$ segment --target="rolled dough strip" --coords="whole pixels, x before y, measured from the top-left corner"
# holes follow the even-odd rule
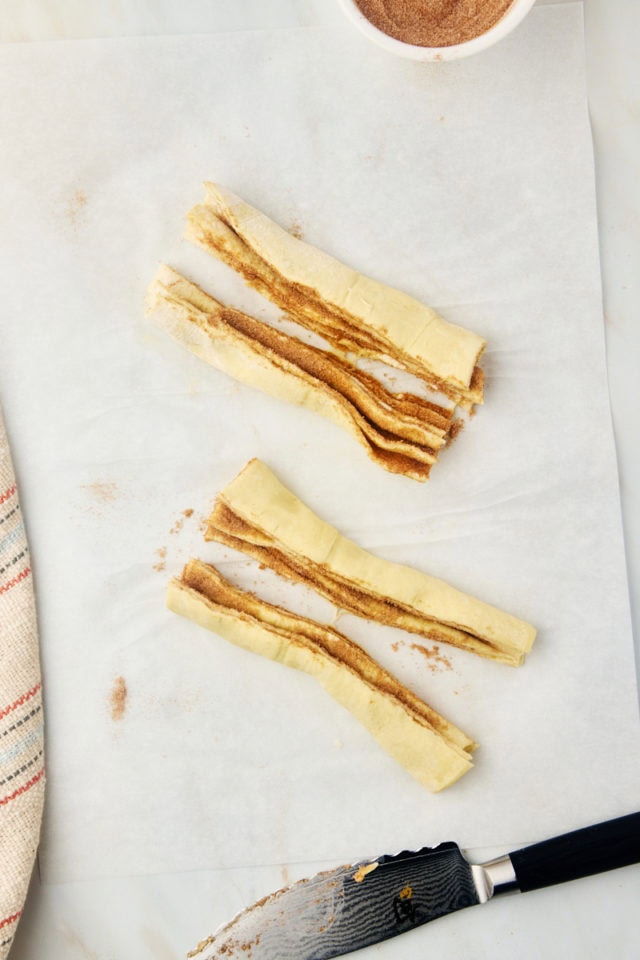
[[[238,311],[225,307],[171,268],[162,266],[147,295],[148,312],[187,348],[206,361],[242,382],[279,398],[305,407],[328,418],[348,431],[363,445],[372,459],[390,471],[424,481],[454,426],[451,410],[410,394],[395,394],[385,389],[380,381],[334,354],[314,347]]]
[[[356,644],[336,630],[272,605],[230,584],[212,567],[198,560],[190,560],[180,578],[172,580],[168,586],[167,603],[169,608],[241,647],[307,673],[316,678],[330,695],[360,721],[384,749],[429,790],[438,791],[452,784],[472,767],[470,755],[476,745],[473,741],[406,688]]]
[[[530,624],[464,593],[445,582],[410,567],[378,558],[359,547],[317,516],[286,488],[263,462],[253,458],[219,495],[207,525],[205,539],[218,541],[247,553],[291,580],[304,582],[339,607],[363,617],[404,629],[432,640],[447,642],[485,657],[512,665],[520,665],[533,644],[536,631]]]
[[[389,363],[407,370],[467,408],[482,401],[483,379],[478,363],[487,342],[475,333],[448,322],[433,309],[402,292],[358,273],[320,250],[291,235],[263,214],[217,184],[206,183],[206,202],[192,209],[188,215],[187,237],[241,272],[247,282],[276,303],[298,322],[342,348]]]

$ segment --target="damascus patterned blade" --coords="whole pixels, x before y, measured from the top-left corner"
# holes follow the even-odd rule
[[[200,960],[236,960],[322,960],[343,955],[408,931],[439,917],[480,902],[470,866],[455,843],[446,843],[437,847],[343,867],[297,883],[265,898],[240,914],[202,943],[188,956]]]

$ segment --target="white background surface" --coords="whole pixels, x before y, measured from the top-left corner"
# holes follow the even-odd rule
[[[634,479],[638,478],[633,421],[638,412],[635,378],[638,356],[638,334],[633,325],[638,305],[637,281],[632,268],[638,261],[637,194],[630,193],[631,172],[638,163],[637,127],[632,123],[637,106],[638,78],[633,69],[631,37],[639,25],[634,3],[598,4],[591,1],[587,6],[590,94],[598,168],[602,250],[612,401],[617,433],[632,585],[638,557],[638,513],[634,506]],[[14,949],[18,959],[42,957],[46,938],[46,956],[104,958],[134,955],[164,958],[177,956],[194,942],[194,931],[206,931],[234,910],[282,881],[285,867],[220,874],[211,873],[37,886]],[[632,927],[623,920],[639,893],[637,870],[629,869],[609,877],[591,879],[556,892],[544,892],[479,911],[444,922],[420,934],[430,948],[446,957],[495,955],[491,945],[496,941],[520,956],[636,956]],[[142,4],[128,6],[126,13],[115,6],[91,17],[85,5],[33,4],[16,13],[14,26],[5,27],[7,39],[205,31],[223,28],[336,22],[325,4],[238,4],[220,16],[221,4],[168,5],[151,11]],[[106,912],[119,919],[104,936]],[[285,869],[291,877],[306,872],[302,865]],[[390,957],[398,954],[390,944],[378,952]],[[596,930],[589,926],[597,912]]]

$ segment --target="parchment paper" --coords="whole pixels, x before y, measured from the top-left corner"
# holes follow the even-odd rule
[[[41,865],[45,881],[316,860],[339,860],[454,837],[467,846],[509,845],[627,811],[638,802],[640,736],[613,442],[606,384],[590,133],[585,98],[579,4],[537,9],[510,39],[477,60],[434,66],[398,62],[368,46],[349,30],[302,29],[202,37],[34,45],[4,50],[0,114],[5,146],[0,157],[2,324],[0,376],[35,558],[46,684],[49,796]],[[235,384],[185,353],[143,317],[143,293],[161,259],[183,270],[221,299],[271,318],[275,312],[229,271],[181,241],[183,218],[206,177],[218,179],[291,229],[371,275],[403,288],[488,337],[486,404],[442,458],[427,486],[385,474],[337,427]],[[238,650],[164,611],[165,582],[192,553],[215,562],[234,580],[318,618],[334,619],[334,608],[201,540],[200,526],[217,492],[254,454],[263,458],[300,497],[349,536],[381,555],[416,565],[536,624],[541,633],[525,668],[514,670],[447,649],[429,660],[411,646],[415,638],[342,616],[338,625],[479,743],[476,769],[450,790],[432,797],[406,774],[311,680]]]

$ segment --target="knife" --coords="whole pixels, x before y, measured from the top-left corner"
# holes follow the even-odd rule
[[[454,911],[481,903],[509,891],[525,892],[640,862],[640,812],[568,833],[515,851],[486,863],[470,864],[456,843],[446,842],[439,845],[363,861],[324,872],[269,895],[242,912],[197,946],[187,957],[202,960],[328,960],[396,936]]]

